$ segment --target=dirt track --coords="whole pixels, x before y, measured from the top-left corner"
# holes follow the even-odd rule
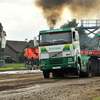
[[[31,74],[23,74],[5,75],[0,75],[0,100],[93,100],[94,97],[100,97],[100,77],[85,78],[81,78],[73,76],[61,78],[53,78],[51,74],[50,79],[44,79],[42,73],[33,73]]]

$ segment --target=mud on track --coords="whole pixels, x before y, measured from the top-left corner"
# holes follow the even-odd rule
[[[91,100],[95,97],[100,97],[100,77],[84,78],[80,78],[76,76],[73,76],[61,78],[53,78],[52,75],[50,75],[50,79],[44,79],[42,73],[32,73],[27,74],[20,74],[4,75],[0,75],[0,100]]]

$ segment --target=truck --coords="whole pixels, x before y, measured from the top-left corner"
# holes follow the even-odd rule
[[[89,69],[91,76],[100,76],[100,30],[99,32],[100,26],[100,20],[98,19],[96,20],[81,20],[81,28],[86,30],[88,33],[86,34],[87,36],[90,35],[94,35],[94,37],[89,39],[90,40],[88,40],[83,44],[84,48],[85,49],[80,51],[82,52],[79,52],[83,55],[87,55],[89,57],[88,62],[88,66],[90,66],[90,71]]]
[[[62,77],[71,73],[71,74],[78,75],[80,77],[91,77],[91,62],[87,60],[82,60],[82,57],[80,53],[80,49],[79,34],[77,30],[77,28],[64,28],[60,29],[55,29],[47,30],[43,30],[39,32],[39,67],[40,69],[43,73],[44,78],[48,78],[50,77],[50,73],[52,73],[52,76],[55,77]]]
[[[39,56],[39,52],[38,48],[34,48],[36,47],[32,48],[26,48],[24,51],[24,58],[26,55],[27,59],[27,62],[25,63],[31,65],[31,60],[33,56],[34,59],[34,63],[36,66],[37,64],[38,66],[37,61],[39,61],[39,57],[37,56]]]

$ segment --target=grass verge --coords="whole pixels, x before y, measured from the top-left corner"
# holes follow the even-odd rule
[[[6,62],[5,67],[0,68],[0,71],[5,70],[17,70],[24,69],[28,69],[32,67],[31,65],[26,65],[26,68],[24,64],[25,63],[7,63]],[[37,67],[35,64],[33,67]]]
[[[100,97],[96,97],[98,98],[94,98],[93,100],[100,100]]]

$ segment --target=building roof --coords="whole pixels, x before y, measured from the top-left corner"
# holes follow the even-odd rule
[[[26,44],[30,44],[26,41],[15,41],[7,40],[6,45],[8,45],[14,50],[17,52],[20,52],[25,45]],[[30,45],[32,46],[31,43]]]

